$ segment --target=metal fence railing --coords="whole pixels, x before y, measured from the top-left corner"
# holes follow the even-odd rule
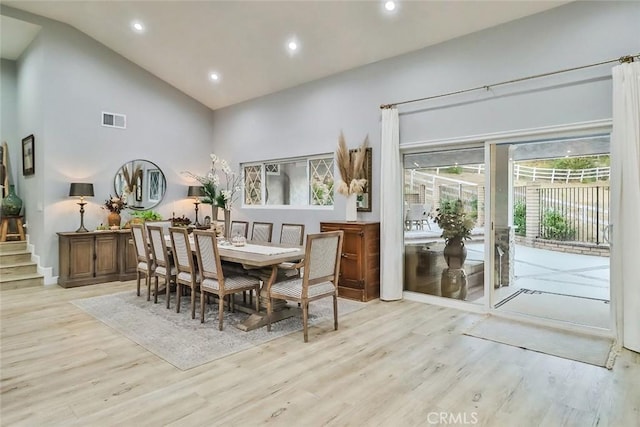
[[[539,225],[539,236],[546,239],[585,242],[599,244],[606,243],[605,235],[609,220],[610,190],[608,186],[593,186],[540,188],[539,193],[540,220]]]

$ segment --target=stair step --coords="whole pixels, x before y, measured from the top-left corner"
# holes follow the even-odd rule
[[[10,252],[4,252],[0,253],[0,266],[13,265],[19,263],[26,263],[31,261],[31,253],[24,251],[14,251]]]
[[[11,279],[7,280],[4,276],[0,278],[0,289],[2,290],[15,289],[29,287],[44,286],[44,277],[36,272],[31,274],[25,274],[17,275]]]
[[[11,241],[7,242],[0,242],[0,255],[1,253],[12,252],[17,252],[26,251],[27,249],[27,245],[26,241]]]
[[[32,262],[19,262],[17,263],[3,263],[0,266],[0,278],[6,278],[21,274],[37,273],[37,265]]]

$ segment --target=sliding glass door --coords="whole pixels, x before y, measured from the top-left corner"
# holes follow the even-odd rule
[[[496,310],[581,325],[606,329],[610,328],[609,209],[610,190],[609,179],[609,134],[491,145],[491,206],[493,254],[492,259],[492,305]]]
[[[484,293],[484,270],[486,262],[483,254],[485,206],[485,164],[484,145],[462,149],[426,151],[404,155],[404,214],[403,218],[404,234],[404,291],[482,304]]]

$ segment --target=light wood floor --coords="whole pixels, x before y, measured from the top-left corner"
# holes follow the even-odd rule
[[[289,426],[414,426],[471,424],[497,426],[640,426],[640,355],[624,350],[612,371],[462,335],[481,316],[412,302],[369,303],[365,309],[341,317],[340,330],[334,333],[331,322],[310,329],[310,343],[304,344],[300,332],[187,371],[180,371],[85,313],[68,301],[133,288],[132,282],[67,289],[56,287],[1,291],[1,425],[13,425],[108,425],[251,426],[261,424]]]

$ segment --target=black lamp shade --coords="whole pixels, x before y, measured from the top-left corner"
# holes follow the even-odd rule
[[[74,196],[79,197],[93,197],[94,193],[93,184],[89,183],[71,183],[70,186],[69,195],[70,197]]]
[[[202,186],[189,186],[188,189],[188,197],[203,197],[205,196],[204,187]]]

